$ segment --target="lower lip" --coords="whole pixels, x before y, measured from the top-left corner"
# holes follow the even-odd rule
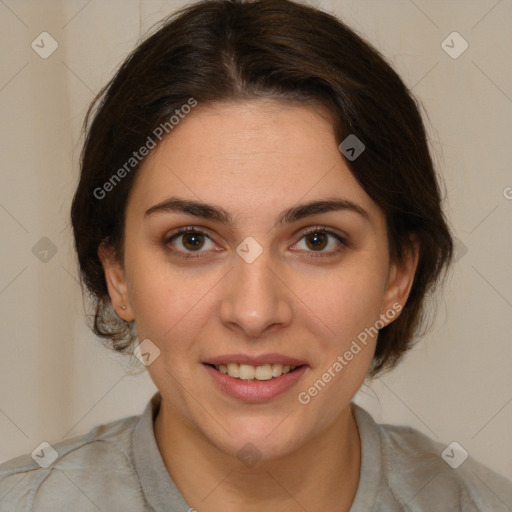
[[[222,373],[209,365],[205,364],[203,365],[223,392],[235,398],[248,402],[256,403],[268,401],[287,391],[295,385],[308,368],[306,364],[291,372],[287,373],[279,377],[264,381],[252,380],[251,381],[234,378]]]

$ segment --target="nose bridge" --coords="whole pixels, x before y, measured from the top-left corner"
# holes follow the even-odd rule
[[[233,259],[234,267],[230,273],[222,301],[220,313],[221,319],[224,323],[237,326],[244,331],[247,336],[256,337],[271,326],[278,324],[287,324],[290,320],[292,311],[289,294],[286,292],[286,288],[276,276],[279,271],[280,266],[273,256],[269,247],[263,247],[253,239],[248,238],[239,245]]]

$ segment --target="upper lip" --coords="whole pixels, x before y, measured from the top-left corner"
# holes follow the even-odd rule
[[[204,364],[210,364],[217,365],[235,363],[257,366],[274,363],[292,366],[301,366],[307,364],[305,361],[277,353],[269,353],[256,356],[244,354],[229,354],[212,357],[201,362]]]

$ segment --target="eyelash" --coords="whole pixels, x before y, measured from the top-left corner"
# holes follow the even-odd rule
[[[314,251],[307,251],[310,258],[323,258],[335,256],[346,248],[350,246],[349,242],[346,239],[322,226],[317,226],[303,233],[299,241],[311,234],[319,233],[329,235],[333,237],[340,243],[342,247],[334,250],[318,252]],[[189,226],[179,230],[171,235],[165,238],[164,242],[164,246],[174,253],[185,259],[191,259],[203,257],[201,254],[207,251],[191,251],[187,252],[183,256],[183,252],[179,250],[169,248],[170,242],[182,235],[189,234],[191,233],[204,235],[211,240],[211,238],[207,232],[193,226]]]

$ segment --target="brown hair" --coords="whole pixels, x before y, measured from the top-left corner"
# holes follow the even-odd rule
[[[332,114],[334,132],[340,142],[353,133],[365,144],[365,150],[356,160],[346,162],[362,188],[384,210],[387,220],[390,256],[393,261],[401,262],[405,251],[410,249],[409,235],[415,234],[419,243],[419,261],[409,298],[398,318],[380,330],[370,375],[392,368],[411,345],[425,318],[425,298],[435,287],[452,260],[453,242],[441,205],[439,184],[428,147],[426,133],[415,98],[380,53],[334,16],[291,0],[203,0],[181,10],[168,18],[128,56],[113,78],[100,92],[90,106],[84,124],[86,137],[81,156],[81,173],[71,210],[71,217],[82,282],[92,294],[94,310],[93,330],[116,351],[128,352],[134,340],[133,326],[120,320],[113,312],[102,266],[97,254],[99,244],[105,240],[113,247],[119,259],[123,262],[123,235],[126,201],[141,162],[125,173],[104,198],[97,193],[132,156],[133,152],[145,144],[149,135],[192,98],[200,104],[261,98],[326,106]]]

